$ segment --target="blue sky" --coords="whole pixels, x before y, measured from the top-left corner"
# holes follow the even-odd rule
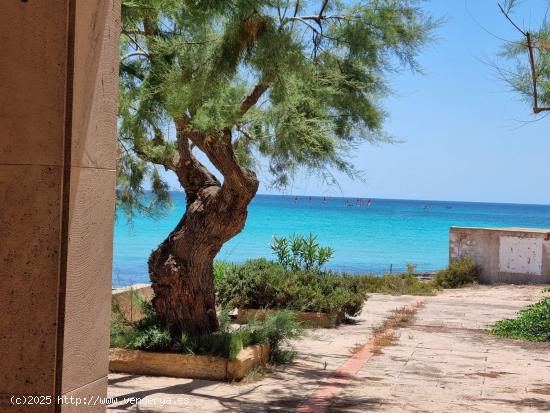
[[[386,101],[385,106],[390,115],[385,129],[397,138],[404,139],[406,143],[378,146],[362,145],[354,163],[366,173],[366,182],[352,181],[343,177],[339,178],[340,188],[328,188],[318,184],[314,177],[298,179],[291,191],[297,193],[392,198],[534,203],[550,203],[550,117],[533,123],[529,105],[520,99],[494,72],[489,64],[495,61],[503,42],[492,35],[508,39],[518,39],[518,34],[500,13],[494,0],[433,0],[425,4],[434,16],[445,17],[447,22],[436,32],[438,40],[421,55],[420,62],[425,71],[424,75],[405,73],[395,77],[391,83],[396,95]],[[516,11],[518,21],[535,26],[540,17],[530,15],[529,11],[544,12],[545,0],[528,1],[524,0]]]
[[[384,105],[389,114],[385,130],[405,143],[378,146],[362,145],[353,158],[354,164],[365,173],[365,182],[353,181],[344,176],[338,176],[339,186],[327,186],[318,181],[315,176],[298,176],[293,184],[283,193],[336,196],[528,203],[550,204],[550,138],[549,134],[550,118],[535,122],[530,107],[495,74],[489,64],[498,60],[497,54],[503,43],[498,37],[513,40],[518,39],[518,34],[499,12],[495,0],[431,0],[423,5],[434,17],[442,17],[447,20],[436,32],[437,41],[425,49],[419,60],[425,75],[406,73],[393,76],[391,83],[396,95],[386,99]],[[516,19],[526,27],[536,26],[545,10],[546,0],[523,0],[516,11]],[[276,193],[262,184],[259,193]],[[177,187],[174,179],[170,179],[173,186]]]

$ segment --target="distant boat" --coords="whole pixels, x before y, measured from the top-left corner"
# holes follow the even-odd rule
[[[424,205],[423,204],[422,209],[430,209],[430,206],[428,205]]]

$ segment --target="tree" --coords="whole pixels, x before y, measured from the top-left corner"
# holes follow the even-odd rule
[[[258,189],[257,170],[265,160],[273,185],[285,186],[298,170],[319,171],[328,178],[334,169],[355,176],[357,172],[345,157],[360,141],[374,142],[387,139],[382,129],[384,114],[378,103],[388,90],[385,74],[405,66],[417,70],[415,57],[436,24],[417,7],[414,0],[329,1],[241,0],[123,0],[120,78],[119,138],[120,152],[117,192],[120,206],[130,213],[136,210],[152,214],[170,200],[158,167],[174,173],[186,194],[186,211],[177,226],[149,257],[148,265],[154,293],[153,305],[160,320],[174,334],[200,334],[218,329],[213,279],[213,261],[223,244],[243,229],[247,215],[247,207]],[[152,182],[154,198],[144,198],[143,184]],[[210,171],[201,156],[206,157],[222,178]]]
[[[546,12],[541,14],[543,18],[539,28],[532,30],[521,27],[514,19],[512,13],[518,2],[517,0],[507,0],[502,4],[498,4],[500,11],[512,26],[516,29],[520,36],[520,40],[509,42],[505,45],[501,54],[505,58],[511,60],[514,66],[512,70],[506,70],[497,66],[498,72],[511,86],[514,90],[522,94],[532,105],[534,114],[550,111],[550,25],[547,18],[548,11],[550,7],[550,1],[547,1]]]

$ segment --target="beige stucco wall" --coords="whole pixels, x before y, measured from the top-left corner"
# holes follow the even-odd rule
[[[449,256],[450,260],[465,256],[470,256],[475,259],[481,270],[480,282],[489,284],[498,283],[531,284],[529,283],[544,284],[550,283],[550,229],[498,228],[476,228],[450,227],[450,241]]]
[[[118,74],[118,50],[120,5],[118,0],[47,0],[35,1],[3,0],[0,15],[0,43],[2,47],[0,66],[0,307],[0,412],[104,411],[104,406],[54,406],[50,404],[14,406],[10,402],[11,395],[61,395],[76,396],[105,395],[107,382],[112,248],[116,146],[116,109]]]

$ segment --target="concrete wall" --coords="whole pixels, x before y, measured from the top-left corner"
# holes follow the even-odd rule
[[[128,287],[113,289],[112,294],[112,300],[113,306],[116,305],[123,316],[127,318],[128,320],[133,322],[141,320],[144,316],[139,305],[138,298],[147,301],[151,301],[153,297],[154,293],[150,284],[136,284]]]
[[[469,256],[475,259],[481,270],[480,282],[489,284],[502,283],[527,284],[531,283],[544,284],[550,283],[550,229],[494,228],[474,228],[450,227],[450,260],[465,256]]]
[[[0,62],[0,278],[0,412],[104,412],[104,406],[55,405],[51,403],[15,405],[10,401],[13,395],[73,396],[78,397],[105,396],[107,385],[113,220],[116,147],[116,115],[120,5],[118,0],[2,0],[0,16],[0,43],[3,47]]]

